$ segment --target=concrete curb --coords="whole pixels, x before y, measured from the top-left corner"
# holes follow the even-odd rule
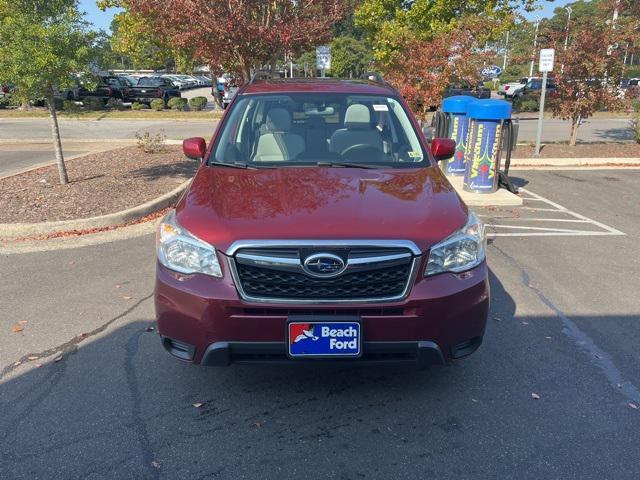
[[[640,158],[628,157],[609,157],[605,158],[512,158],[509,166],[516,167],[535,167],[539,168],[550,167],[580,166],[584,167],[595,166],[604,166],[609,165],[613,167],[626,166],[636,166],[640,167]]]
[[[7,239],[46,235],[54,233],[88,230],[124,225],[144,217],[152,213],[172,205],[186,189],[191,181],[189,179],[173,190],[157,198],[135,207],[111,214],[81,219],[25,224],[0,224],[0,237]]]

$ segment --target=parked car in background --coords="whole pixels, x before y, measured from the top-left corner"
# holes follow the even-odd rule
[[[522,77],[519,81],[515,82],[510,82],[502,84],[500,86],[497,93],[507,98],[512,98],[525,87],[528,82],[536,78],[537,77]]]
[[[183,79],[179,78],[179,76],[178,75],[168,74],[164,74],[160,77],[166,78],[173,82],[174,85],[180,90],[185,90],[190,87],[189,86],[187,82]]]
[[[520,98],[530,95],[536,96],[540,94],[542,89],[542,78],[532,78],[527,84],[514,95],[512,97],[514,100]],[[548,93],[553,92],[556,87],[554,81],[551,79],[547,79],[546,88]]]
[[[170,98],[177,97],[181,97],[180,91],[169,78],[161,77],[142,77],[138,79],[136,86],[129,87],[128,95],[128,99],[133,102],[137,102],[147,104],[156,99],[162,99],[166,104]]]
[[[101,99],[106,103],[111,99],[118,99],[123,101],[127,101],[129,84],[125,80],[118,76],[106,75],[99,75],[91,78],[81,76],[75,78],[75,85],[71,88],[58,91],[56,97],[67,100],[81,101],[88,97],[93,97]],[[96,85],[89,85],[94,82]]]
[[[487,99],[491,98],[491,89],[484,87],[483,82],[478,82],[475,86],[468,83],[462,83],[451,85],[444,91],[443,98],[444,98],[456,95],[466,95],[475,97],[481,99]]]
[[[194,364],[222,366],[255,362],[308,363],[337,361],[411,364],[421,366],[447,363],[474,353],[483,341],[490,300],[484,228],[477,216],[464,204],[436,162],[452,157],[456,144],[446,137],[427,142],[401,94],[384,82],[322,79],[256,81],[241,88],[208,148],[203,138],[189,138],[182,143],[185,155],[200,162],[197,173],[176,207],[158,224],[155,296],[156,314],[162,346],[176,358]]]
[[[14,87],[10,85],[0,85],[0,97],[5,96],[3,95],[9,94],[13,91]]]
[[[205,76],[197,76],[196,78],[200,79],[201,83],[202,81],[202,86],[208,87],[212,86],[212,79]]]
[[[229,84],[228,82],[224,84],[224,91],[222,95],[222,109],[226,109],[233,100],[239,89],[238,85],[233,84]]]

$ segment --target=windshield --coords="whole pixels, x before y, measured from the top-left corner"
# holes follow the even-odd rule
[[[397,99],[383,96],[330,93],[302,93],[298,94],[253,95],[242,96],[234,105],[225,122],[209,162],[231,163],[240,162],[255,166],[268,165],[304,166],[310,164],[340,162],[386,166],[415,166],[426,158],[418,137],[404,109]]]

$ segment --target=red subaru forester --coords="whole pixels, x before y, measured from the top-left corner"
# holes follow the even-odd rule
[[[227,110],[208,148],[203,138],[186,139],[183,145],[186,156],[202,161],[196,176],[176,207],[160,224],[157,235],[157,272],[155,301],[159,330],[165,350],[180,359],[200,365],[228,365],[233,363],[338,361],[377,362],[410,362],[422,366],[445,363],[476,351],[482,340],[490,304],[483,224],[465,206],[436,163],[453,155],[453,141],[439,138],[428,144],[403,98],[385,82],[368,80],[291,79],[256,81],[242,87]]]

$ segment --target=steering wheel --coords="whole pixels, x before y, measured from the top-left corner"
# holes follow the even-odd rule
[[[371,157],[371,160],[378,161],[380,160],[380,156],[382,152],[378,149],[370,145],[364,144],[356,144],[349,147],[342,152],[341,155],[344,160],[355,161],[361,161],[367,157]]]

